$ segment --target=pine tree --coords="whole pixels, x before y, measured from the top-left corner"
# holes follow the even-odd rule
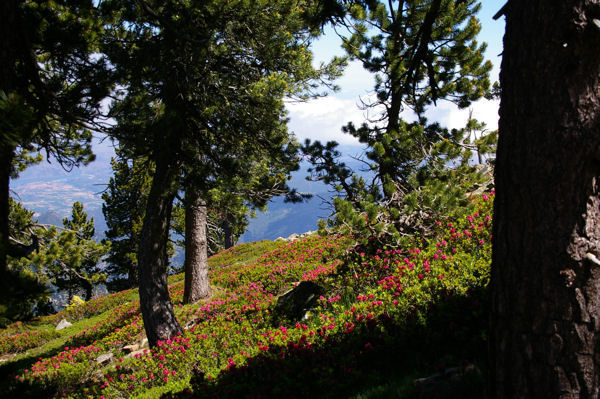
[[[485,44],[478,44],[475,38],[481,27],[475,15],[480,6],[476,1],[407,0],[403,1],[355,1],[347,3],[347,17],[336,22],[349,30],[349,35],[343,37],[343,46],[351,58],[360,61],[365,69],[375,74],[374,97],[364,101],[364,107],[373,117],[359,127],[349,124],[343,128],[367,147],[362,159],[366,169],[361,175],[339,160],[340,155],[335,142],[324,144],[307,142],[303,148],[312,161],[311,177],[332,185],[341,195],[334,199],[334,215],[328,223],[350,233],[364,237],[381,237],[389,244],[397,243],[403,235],[428,232],[432,220],[452,212],[465,202],[464,190],[483,179],[470,164],[474,151],[488,152],[493,150],[494,134],[475,139],[470,136],[478,122],[470,120],[464,129],[447,129],[437,123],[428,123],[425,111],[440,101],[450,101],[463,108],[480,98],[492,96],[488,74],[492,63],[482,61]],[[407,121],[403,117],[412,113],[415,122]]]
[[[60,233],[57,238],[58,245],[62,247],[64,258],[51,263],[59,268],[51,268],[50,274],[53,282],[57,287],[66,289],[69,293],[69,302],[78,288],[82,288],[85,293],[85,301],[92,299],[93,286],[106,281],[106,274],[100,268],[98,264],[100,260],[106,253],[110,246],[110,242],[98,243],[94,241],[95,230],[93,217],[88,220],[87,214],[83,209],[83,204],[77,202],[73,204],[71,218],[63,218],[63,225],[65,230]]]
[[[91,136],[90,127],[96,126],[96,118],[100,113],[100,102],[107,94],[110,81],[107,75],[103,56],[91,56],[97,49],[97,40],[102,30],[102,25],[92,1],[85,0],[73,2],[8,0],[0,2],[0,10],[3,20],[0,31],[4,41],[0,54],[0,157],[0,272],[6,272],[6,255],[15,247],[8,242],[9,178],[13,170],[13,160],[25,151],[43,150],[67,168],[93,160],[90,146]]]
[[[18,264],[23,256],[28,256],[39,249],[40,243],[39,233],[35,227],[38,221],[33,218],[35,213],[26,209],[18,202],[9,197],[9,240],[22,250],[17,259],[8,258],[8,268],[15,277],[5,288],[4,295],[6,299],[0,303],[0,325],[10,321],[24,320],[33,316],[36,307],[38,311],[48,307],[50,292],[48,286],[48,278],[39,270],[26,264]]]
[[[16,270],[26,270],[44,276],[44,281],[55,286],[57,290],[67,292],[69,303],[73,296],[81,292],[86,300],[91,300],[94,286],[106,281],[106,275],[100,268],[99,261],[108,251],[110,243],[98,243],[94,241],[95,228],[93,218],[89,219],[80,202],[74,202],[71,217],[63,219],[63,227],[45,226],[33,223],[28,226],[33,229],[33,233],[40,242],[38,249],[25,257],[11,259],[11,269]]]
[[[301,15],[307,7],[305,1],[226,1],[222,0],[181,2],[148,1],[108,1],[101,3],[107,15],[118,17],[109,28],[114,35],[105,50],[122,77],[123,93],[110,112],[118,121],[111,135],[152,160],[156,166],[148,199],[138,254],[141,305],[147,336],[151,344],[181,331],[174,316],[166,285],[167,246],[173,199],[184,183],[179,180],[180,176],[195,180],[194,189],[204,193],[214,180],[234,178],[250,179],[249,171],[245,166],[245,160],[268,158],[273,165],[295,163],[295,146],[288,135],[284,122],[283,96],[309,92],[315,79],[338,73],[335,67],[316,70],[311,66],[311,55],[305,43],[311,33]]]
[[[116,151],[116,158],[111,159],[111,163],[114,174],[102,196],[104,203],[102,209],[108,229],[105,233],[106,239],[112,243],[106,259],[107,264],[106,273],[111,277],[107,284],[109,290],[116,291],[137,286],[138,282],[137,263],[137,254],[141,230],[146,207],[146,203],[151,183],[151,176],[154,168],[150,160],[143,157],[134,157],[130,160],[125,150],[119,147]]]

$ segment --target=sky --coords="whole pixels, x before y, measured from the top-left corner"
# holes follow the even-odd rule
[[[337,93],[330,93],[325,97],[302,103],[289,103],[287,107],[289,112],[289,127],[301,143],[306,139],[325,141],[334,140],[345,146],[357,146],[358,142],[351,136],[341,132],[341,127],[352,121],[359,126],[365,119],[365,113],[358,106],[360,97],[367,98],[374,85],[373,75],[363,69],[359,62],[355,61],[349,64],[343,76],[336,82],[340,89]],[[475,119],[485,122],[489,130],[497,130],[499,101],[480,100],[468,109],[460,110],[449,102],[438,102],[436,109],[429,112],[428,118],[450,128],[464,127],[471,108]],[[484,0],[478,16],[482,24],[482,28],[477,40],[488,44],[485,57],[494,64],[491,78],[492,82],[498,80],[504,30],[504,17],[494,21],[493,16],[504,6],[505,0]],[[315,64],[328,61],[333,55],[344,56],[344,51],[340,46],[341,41],[331,28],[326,28],[325,33],[313,46]]]

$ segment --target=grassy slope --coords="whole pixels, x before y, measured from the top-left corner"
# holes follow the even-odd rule
[[[416,397],[413,380],[450,367],[473,363],[485,369],[485,289],[488,279],[491,200],[480,199],[475,213],[461,220],[440,223],[437,236],[430,240],[416,240],[405,249],[370,247],[349,249],[349,240],[338,237],[312,237],[291,243],[266,241],[243,244],[210,258],[211,280],[215,294],[210,299],[191,305],[182,305],[182,275],[170,277],[170,293],[180,323],[188,327],[183,335],[161,343],[160,347],[127,358],[122,346],[142,341],[143,333],[137,290],[124,291],[31,323],[17,324],[0,331],[0,353],[9,360],[0,364],[0,392],[9,397],[157,397],[170,392],[175,396],[238,397],[341,397],[367,398]],[[327,292],[304,320],[290,320],[273,311],[277,296],[302,280],[316,280]],[[475,378],[463,383],[437,385],[434,397],[481,397],[483,380],[474,373]],[[63,317],[74,323],[72,327],[55,333],[54,327]],[[114,353],[114,361],[101,365],[95,361],[102,353]]]

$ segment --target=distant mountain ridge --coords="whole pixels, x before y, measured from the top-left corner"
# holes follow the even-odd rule
[[[97,238],[102,239],[107,228],[102,211],[102,195],[113,173],[109,162],[115,152],[109,140],[95,140],[94,145],[96,160],[87,165],[66,172],[55,160],[51,163],[45,162],[31,166],[10,182],[11,194],[28,209],[36,213],[40,223],[62,226],[62,219],[70,216],[72,205],[76,200],[82,203],[87,214],[94,218]],[[247,231],[240,237],[240,242],[259,241],[265,239],[273,240],[279,237],[286,237],[294,233],[298,234],[311,230],[316,230],[318,220],[329,215],[331,211],[324,209],[322,201],[319,197],[330,198],[332,194],[327,191],[328,187],[320,182],[307,181],[307,164],[303,162],[301,170],[293,173],[289,185],[300,192],[313,194],[313,198],[305,202],[296,204],[283,202],[283,197],[276,197],[269,201],[267,212],[257,212],[257,217],[250,220]],[[342,153],[355,154],[361,150],[356,147],[340,147]],[[345,156],[345,161],[349,164],[354,163],[351,158]]]

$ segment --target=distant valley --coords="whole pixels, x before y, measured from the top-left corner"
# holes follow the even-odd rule
[[[91,164],[66,172],[55,160],[51,163],[45,162],[30,167],[10,183],[12,196],[23,204],[28,209],[35,212],[39,222],[45,224],[62,225],[62,219],[69,216],[73,202],[78,201],[83,203],[89,216],[94,218],[96,229],[96,239],[102,239],[107,228],[102,212],[102,194],[112,175],[110,160],[114,153],[110,141],[106,140],[102,143],[96,142],[94,148],[97,158]],[[326,186],[319,182],[306,181],[306,165],[301,169],[293,174],[289,184],[300,192],[313,194],[313,198],[305,202],[296,204],[284,203],[283,198],[277,197],[270,202],[266,212],[257,211],[257,216],[251,220],[247,230],[240,239],[240,243],[282,237],[317,229],[317,221],[328,216],[331,211],[324,206],[320,197],[330,198],[331,194]],[[357,153],[356,148],[347,148],[345,153]]]

